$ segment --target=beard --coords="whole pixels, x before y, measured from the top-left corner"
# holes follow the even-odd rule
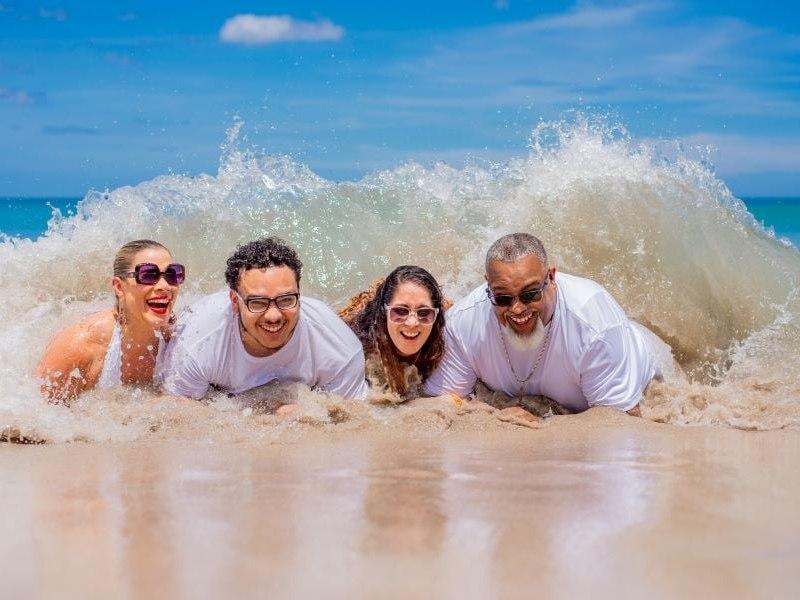
[[[504,326],[508,334],[507,338],[513,348],[519,351],[532,351],[539,347],[543,341],[546,335],[546,326],[541,322],[541,317],[537,314],[537,323],[535,328],[530,334],[524,335],[520,335],[509,326]]]

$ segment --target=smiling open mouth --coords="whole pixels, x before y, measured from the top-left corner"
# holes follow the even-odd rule
[[[146,301],[147,306],[151,311],[160,316],[166,315],[169,309],[170,304],[170,300],[167,298],[159,298],[157,299],[151,299]]]
[[[401,336],[405,339],[412,341],[418,338],[420,334],[420,332],[408,333],[401,331],[400,332]]]
[[[516,316],[508,315],[507,318],[513,323],[517,325],[525,325],[534,317],[534,313],[530,313],[530,314],[522,316]]]
[[[284,321],[279,323],[269,323],[259,324],[259,327],[263,330],[271,334],[274,334],[280,331],[284,325]]]

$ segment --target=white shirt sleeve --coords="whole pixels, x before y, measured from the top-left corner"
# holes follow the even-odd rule
[[[172,394],[197,399],[204,397],[210,388],[210,382],[194,358],[189,355],[181,348],[175,348],[169,358],[163,383],[163,389]]]
[[[429,396],[437,396],[446,393],[453,393],[462,397],[468,396],[473,390],[477,381],[477,375],[470,362],[466,351],[461,341],[450,329],[445,327],[445,353],[441,362],[424,384],[424,393]]]
[[[360,351],[355,353],[343,368],[333,377],[328,381],[319,385],[319,389],[325,391],[339,395],[352,400],[363,400],[367,397],[368,389],[365,372],[365,360],[363,352]]]
[[[651,367],[646,358],[639,353],[629,327],[624,324],[611,328],[591,344],[581,359],[580,370],[580,382],[582,390],[589,406],[608,406],[624,411],[630,410],[638,404],[647,383],[646,372]]]

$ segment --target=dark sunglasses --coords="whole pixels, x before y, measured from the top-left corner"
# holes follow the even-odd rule
[[[413,310],[405,306],[399,305],[392,306],[387,305],[385,307],[388,313],[389,320],[395,323],[405,323],[412,315],[416,317],[417,321],[421,324],[427,325],[434,323],[440,309],[431,307],[423,307]]]
[[[487,286],[487,295],[491,303],[500,307],[508,307],[512,306],[518,297],[520,302],[526,305],[532,303],[537,302],[541,300],[545,289],[549,282],[547,277],[540,287],[536,289],[527,290],[522,292],[518,295],[504,294],[494,294]]]
[[[255,313],[263,313],[269,310],[273,302],[279,310],[289,310],[295,308],[299,301],[300,293],[295,293],[283,294],[273,298],[258,296],[253,296],[246,298],[243,297],[236,291],[237,296],[244,302],[250,312]]]
[[[126,273],[126,277],[134,277],[138,284],[147,285],[155,285],[160,279],[163,276],[167,283],[172,286],[176,286],[182,284],[185,279],[185,269],[184,265],[176,263],[169,264],[162,273],[157,264],[149,263],[136,264],[133,271]]]

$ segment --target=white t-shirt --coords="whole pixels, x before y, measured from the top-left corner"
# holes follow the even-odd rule
[[[171,393],[197,399],[203,397],[211,387],[235,394],[263,385],[273,380],[304,383],[312,388],[337,394],[350,399],[364,399],[368,390],[365,377],[365,362],[361,343],[343,321],[323,301],[301,296],[299,317],[294,332],[285,346],[269,357],[256,357],[247,352],[241,339],[238,317],[232,309],[228,290],[207,296],[180,316],[176,332],[169,345],[163,387]]]
[[[649,348],[637,329],[609,293],[600,285],[590,280],[558,272],[556,276],[557,300],[548,335],[539,347],[531,350],[518,349],[501,329],[483,284],[446,312],[445,357],[425,384],[425,394],[434,395],[450,392],[465,396],[471,393],[478,378],[494,391],[502,391],[509,395],[544,395],[575,412],[599,405],[611,406],[626,411],[637,405],[645,388],[655,374],[655,364]],[[523,384],[518,381],[529,374],[538,359],[538,365],[529,380]]]

